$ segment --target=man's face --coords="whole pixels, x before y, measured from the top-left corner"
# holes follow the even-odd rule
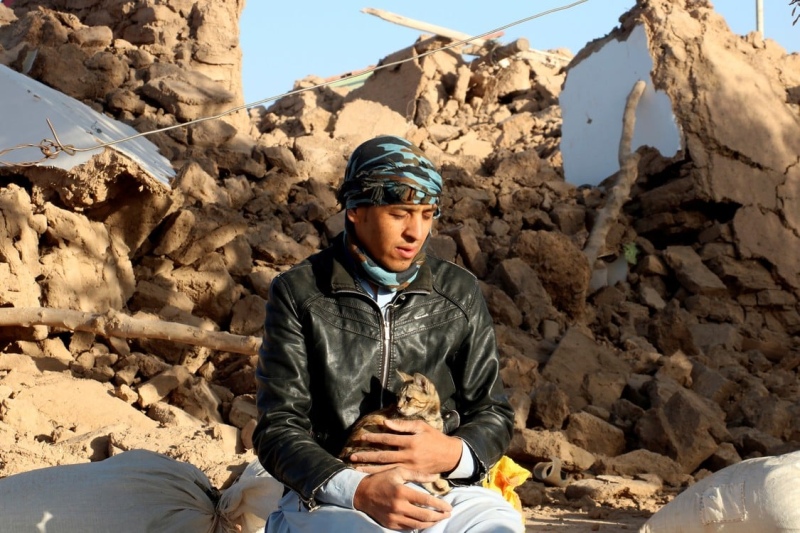
[[[361,206],[347,210],[347,217],[354,224],[356,236],[370,257],[388,271],[401,272],[409,268],[429,234],[432,226],[436,209],[436,205],[400,204],[376,206]]]

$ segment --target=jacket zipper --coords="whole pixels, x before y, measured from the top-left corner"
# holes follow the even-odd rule
[[[381,384],[383,391],[388,388],[389,367],[390,361],[391,335],[391,330],[390,326],[393,303],[388,303],[386,310],[386,317],[381,311],[381,327],[383,343],[382,371],[381,378]],[[384,408],[383,401],[383,394],[381,394],[380,403],[380,408]]]
[[[384,316],[383,310],[377,303],[375,299],[365,292],[357,290],[347,289],[341,289],[336,292],[355,294],[366,297],[377,309],[381,326],[382,348],[383,353],[381,363],[381,385],[384,391],[388,388],[390,355],[391,345],[391,319],[392,309],[398,306],[397,302],[403,301],[408,294],[425,294],[425,291],[408,291],[396,296],[386,307],[386,316]],[[383,395],[381,395],[380,402],[380,408],[383,408]]]

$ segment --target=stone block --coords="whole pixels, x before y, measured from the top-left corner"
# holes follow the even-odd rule
[[[527,422],[529,415],[532,401],[531,396],[526,390],[518,387],[510,389],[506,389],[506,393],[509,401],[514,411],[514,428],[520,430],[527,428]]]
[[[552,300],[542,284],[536,272],[519,257],[503,260],[494,273],[506,293],[513,296],[516,305],[523,315],[523,321],[530,330],[536,331],[543,320],[555,317],[557,313],[553,306]]]
[[[165,287],[156,283],[144,279],[138,281],[132,298],[129,303],[130,308],[135,311],[143,310],[157,311],[168,305],[182,310],[191,313],[194,307],[194,303],[187,295],[172,288]]]
[[[550,214],[551,217],[558,227],[561,232],[567,235],[574,235],[585,230],[585,208],[581,206],[577,205],[559,204],[553,208]]]
[[[523,230],[513,244],[512,253],[528,264],[536,272],[541,283],[554,303],[555,307],[570,317],[576,319],[583,315],[591,273],[590,267],[583,253],[569,237],[559,232]]]
[[[636,500],[645,500],[652,497],[662,488],[660,483],[654,483],[649,481],[629,479],[621,476],[602,475],[594,479],[583,479],[572,482],[565,488],[565,496],[570,500],[579,500],[585,497],[589,498],[594,502],[610,504],[616,502],[621,498],[628,498]]]
[[[682,465],[684,472],[688,474],[695,471],[718,447],[718,442],[731,439],[725,427],[725,415],[720,407],[685,389],[678,389],[662,407],[651,408],[636,424],[635,431],[643,447],[670,457]]]
[[[458,247],[459,254],[463,260],[466,267],[479,278],[484,278],[487,273],[486,255],[482,251],[474,233],[468,226],[462,226],[453,233],[453,237]]]
[[[595,461],[594,455],[587,451],[569,442],[564,434],[559,431],[547,431],[526,429],[521,431],[515,431],[509,448],[507,452],[508,456],[520,463],[534,464],[539,462],[550,461],[555,457],[560,459],[565,471],[585,471],[592,467]]]
[[[137,390],[139,397],[138,402],[140,406],[145,408],[155,403],[164,399],[174,390],[191,379],[191,376],[186,369],[180,366],[174,366],[165,370],[139,386]]]
[[[692,390],[701,396],[709,399],[722,406],[733,396],[738,389],[737,384],[716,371],[701,364],[695,363],[692,369],[692,382],[691,386]]]
[[[159,401],[149,406],[146,412],[148,417],[158,422],[165,427],[176,427],[201,428],[205,426],[204,422],[188,413],[179,407],[163,401]]]
[[[644,449],[638,449],[613,458],[600,457],[593,470],[600,474],[615,474],[627,476],[634,476],[644,474],[655,474],[670,486],[677,487],[682,485],[692,478],[683,472],[682,466],[667,456]]]
[[[721,346],[727,349],[738,350],[742,348],[742,336],[737,327],[731,324],[700,323],[702,324],[691,324],[689,327],[694,345],[706,352],[715,346]]]
[[[589,396],[596,392],[591,385],[587,388],[586,377],[604,373],[603,381],[607,383],[616,383],[616,376],[620,377],[623,387],[630,370],[628,364],[612,351],[600,345],[578,327],[570,327],[561,340],[544,367],[542,374],[546,379],[555,384],[568,396],[571,410],[576,413],[593,400]],[[602,403],[609,403],[607,396]],[[592,378],[589,383],[595,382]]]
[[[569,401],[568,397],[556,384],[545,382],[535,388],[531,395],[531,403],[529,417],[529,425],[539,425],[547,429],[561,429],[570,412]]]
[[[495,321],[508,326],[515,327],[519,327],[523,321],[523,317],[522,313],[515,305],[514,300],[499,287],[485,283],[480,282],[482,292],[490,312]]]
[[[733,444],[728,442],[725,442],[720,444],[717,450],[708,458],[704,464],[704,466],[713,472],[720,470],[728,466],[739,463],[742,459]]]
[[[230,424],[241,429],[245,427],[251,420],[257,420],[258,416],[258,410],[256,406],[254,395],[241,395],[234,398],[231,407],[228,417]]]
[[[596,455],[601,455],[612,457],[619,455],[625,451],[626,441],[624,432],[620,429],[597,417],[585,412],[570,414],[566,431],[566,435],[572,443],[577,445]]]
[[[233,307],[229,331],[234,334],[241,335],[252,335],[259,336],[262,330],[266,316],[266,300],[257,295],[250,295],[244,297],[235,303]]]
[[[663,252],[663,256],[669,266],[673,269],[680,283],[689,291],[694,294],[703,294],[709,296],[719,296],[727,294],[727,289],[724,283],[705,265],[700,257],[690,246],[670,246]]]
[[[731,440],[740,456],[745,459],[770,455],[778,455],[782,453],[785,446],[783,441],[773,436],[763,432],[755,428],[743,426],[729,428],[732,438]]]
[[[208,382],[201,378],[196,378],[191,380],[187,380],[172,393],[170,397],[173,404],[178,406],[191,415],[205,423],[223,423],[223,419],[221,413],[221,400],[212,387]]]
[[[792,409],[793,403],[771,395],[766,395],[763,390],[751,389],[744,392],[741,399],[738,403],[738,407],[743,415],[745,424],[773,437],[783,440],[788,438],[794,414]]]

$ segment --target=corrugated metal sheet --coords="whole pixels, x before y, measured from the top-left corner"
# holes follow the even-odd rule
[[[137,134],[136,129],[97,112],[81,102],[0,64],[0,151],[23,144],[38,144],[44,139],[55,140],[47,122],[49,118],[62,144],[82,148],[88,148],[97,144],[116,140]],[[145,173],[168,187],[175,172],[169,161],[159,153],[157,147],[144,137],[106,147],[123,154],[138,164]],[[57,157],[40,162],[38,166],[49,166],[68,170],[86,162],[106,148],[99,148],[85,152],[78,152],[73,155],[61,153]],[[39,161],[43,155],[37,147],[14,150],[0,155],[0,160],[6,163],[21,163]]]

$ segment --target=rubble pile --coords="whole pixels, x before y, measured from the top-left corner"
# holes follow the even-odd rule
[[[284,97],[269,107],[148,136],[179,172],[169,192],[136,187],[125,173],[106,177],[104,189],[87,196],[48,176],[46,167],[0,167],[0,271],[2,307],[62,306],[89,312],[115,311],[245,336],[259,336],[271,279],[329,242],[344,226],[334,193],[351,149],[378,133],[402,135],[417,144],[440,166],[447,189],[432,245],[434,253],[468,267],[480,280],[495,322],[503,363],[503,378],[516,409],[516,432],[509,455],[528,465],[557,458],[577,479],[566,488],[569,499],[646,498],[664,484],[675,488],[742,459],[800,449],[800,218],[800,59],[770,41],[734,36],[707,2],[640,2],[608,37],[594,42],[567,63],[554,54],[474,61],[452,50],[419,57],[448,41],[430,36],[380,61],[411,60],[373,73],[362,86],[326,86]],[[89,333],[39,326],[0,329],[0,443],[17,443],[0,447],[0,476],[71,459],[83,462],[138,445],[190,460],[205,470],[225,462],[244,466],[255,416],[254,354],[229,353],[162,340],[106,338]],[[242,104],[237,22],[242,3],[17,0],[13,10],[0,6],[0,61],[142,131],[186,122]],[[667,157],[645,147],[630,201],[612,227],[599,264],[590,266],[582,251],[615,176],[600,176],[600,186],[577,186],[565,181],[560,147],[562,118],[559,96],[571,70],[608,42],[625,38],[637,24],[645,26],[653,61],[652,84],[669,96],[684,143],[679,155]],[[53,388],[90,387],[80,400],[112,401],[122,416],[58,419],[45,391]],[[300,90],[323,81],[312,76],[295,83]],[[214,480],[223,485],[236,473],[228,470]],[[91,279],[104,281],[94,293],[87,292]],[[191,445],[206,452],[185,456]],[[223,451],[209,454],[216,441]]]

